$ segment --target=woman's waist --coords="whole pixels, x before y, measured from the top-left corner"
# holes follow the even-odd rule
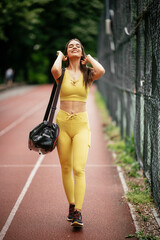
[[[75,124],[77,125],[79,122],[82,127],[84,126],[81,124],[87,124],[87,126],[89,122],[88,121],[88,114],[85,110],[84,112],[72,113],[67,112],[61,109],[59,109],[59,110],[56,117],[56,121],[58,124],[59,125],[61,123],[65,123],[67,120],[67,123],[71,122],[73,127],[74,123]]]
[[[68,114],[73,114],[82,112],[86,112],[86,102],[74,101],[61,101],[60,104],[60,109],[64,111],[70,113]]]

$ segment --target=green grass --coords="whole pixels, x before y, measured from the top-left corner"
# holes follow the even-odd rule
[[[110,140],[108,144],[107,142],[107,147],[112,151],[116,153],[116,159],[115,163],[123,168],[128,176],[128,177],[135,178],[139,178],[141,175],[139,171],[140,169],[139,163],[136,161],[136,157],[134,140],[134,136],[133,135],[130,137],[126,137],[123,141],[120,137],[120,130],[115,124],[112,120],[107,111],[104,98],[101,95],[97,90],[95,96],[95,97],[97,105],[100,111],[102,118],[104,126],[104,131],[106,138]],[[144,183],[145,187],[143,186],[136,186],[133,182],[133,187],[129,182],[129,189],[130,189],[126,196],[127,200],[135,204],[147,204],[151,202],[152,202],[151,191],[149,185],[146,183]]]
[[[129,191],[126,195],[126,197],[128,201],[133,203],[134,204],[149,204],[152,200],[151,196],[150,195],[150,191],[145,190],[147,189],[142,190],[138,188],[139,189],[132,190],[134,191]]]
[[[135,184],[135,183],[130,181],[128,182],[127,183],[127,184],[130,190],[126,195],[127,200],[132,203],[135,204],[148,204],[152,202],[153,202],[153,200],[151,192],[150,186],[146,184],[144,185]],[[139,211],[138,211],[139,213],[141,212]]]
[[[116,164],[121,165],[119,166],[124,167],[127,172],[128,176],[134,177],[138,177],[140,176],[139,172],[138,172],[140,168],[138,163],[135,158],[134,137],[133,139],[133,135],[131,138],[126,138],[126,141],[122,140],[117,142],[112,142],[112,143],[107,145],[109,149],[110,149],[115,152],[116,152],[117,156]]]
[[[125,237],[128,238],[135,238],[135,237],[140,240],[159,240],[159,237],[155,236],[154,236],[151,234],[149,234],[145,235],[143,231],[138,231],[138,233],[137,231],[135,235],[129,235]]]

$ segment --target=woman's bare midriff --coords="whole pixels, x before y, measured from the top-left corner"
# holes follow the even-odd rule
[[[85,112],[86,110],[86,104],[85,102],[75,101],[61,101],[60,104],[60,109],[62,109],[62,110],[71,114],[82,112]]]

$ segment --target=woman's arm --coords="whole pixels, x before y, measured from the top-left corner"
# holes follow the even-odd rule
[[[57,54],[58,56],[53,65],[51,69],[51,72],[53,76],[56,81],[57,82],[58,82],[58,78],[61,76],[62,72],[62,63],[63,59],[65,62],[66,60],[67,59],[61,51],[57,51]]]
[[[99,79],[103,74],[104,76],[105,70],[102,65],[89,54],[88,54],[84,60],[82,60],[82,64],[86,64],[89,63],[91,64],[93,68],[92,67],[93,75],[93,81]]]

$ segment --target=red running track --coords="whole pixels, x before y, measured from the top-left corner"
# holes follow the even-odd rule
[[[61,240],[65,239],[88,240],[124,240],[127,235],[135,233],[135,228],[130,213],[129,208],[123,197],[124,193],[118,173],[117,168],[114,164],[111,153],[106,148],[100,116],[94,101],[94,97],[95,87],[93,86],[90,92],[87,106],[92,134],[92,142],[86,167],[86,180],[87,184],[85,198],[82,212],[84,227],[78,230],[72,228],[66,220],[68,212],[68,204],[64,192],[62,184],[60,167],[57,152],[56,150],[45,156],[40,156],[36,153],[28,150],[27,145],[29,131],[42,120],[52,87],[48,85],[32,88],[20,94],[14,96],[9,94],[7,98],[0,100],[0,198],[0,240]]]

